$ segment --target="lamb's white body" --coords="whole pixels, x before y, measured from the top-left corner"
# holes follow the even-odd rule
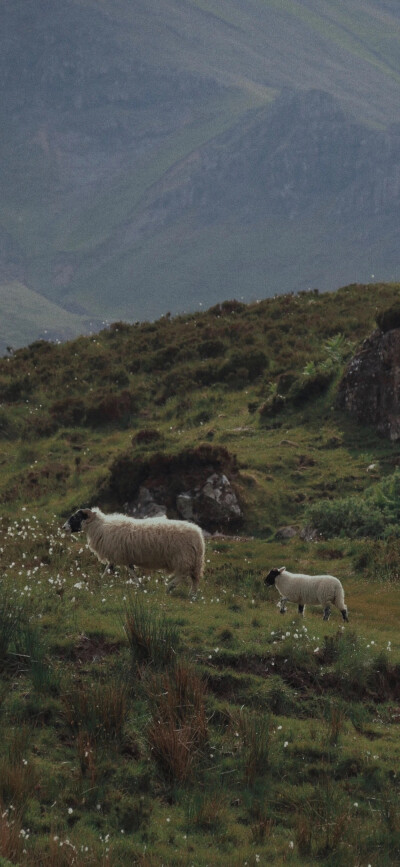
[[[174,574],[174,579],[168,584],[168,590],[190,577],[194,593],[203,574],[205,546],[203,534],[200,528],[190,522],[159,518],[137,519],[116,513],[107,515],[97,508],[80,510],[67,521],[63,528],[76,532],[82,528],[86,531],[89,548],[101,562],[111,566],[118,565],[131,568],[135,566],[151,570],[161,569]]]
[[[281,597],[279,605],[282,614],[286,611],[285,602],[297,603],[299,607],[299,613],[303,613],[305,604],[320,604],[324,609],[324,620],[328,619],[330,615],[330,604],[335,605],[341,612],[344,620],[348,621],[347,608],[345,604],[343,587],[339,579],[330,575],[321,575],[311,576],[300,573],[291,573],[284,567],[271,570],[264,582],[270,586],[275,585]]]

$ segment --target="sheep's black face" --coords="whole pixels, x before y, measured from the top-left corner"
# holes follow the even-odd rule
[[[273,586],[275,583],[276,578],[280,575],[280,570],[276,568],[273,568],[268,574],[264,580],[265,585],[268,586]]]
[[[82,525],[85,520],[87,520],[88,516],[83,510],[79,510],[70,517],[63,526],[63,529],[70,533],[74,533],[78,532],[82,529]]]

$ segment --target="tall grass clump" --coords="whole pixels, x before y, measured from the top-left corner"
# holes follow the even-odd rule
[[[148,742],[154,759],[164,778],[169,782],[184,783],[191,778],[202,756],[208,740],[208,723],[205,705],[206,687],[191,665],[180,662],[162,674],[151,674],[145,682],[145,691],[150,705],[152,717],[147,733]]]
[[[0,799],[0,864],[8,867],[12,864],[20,864],[23,856],[23,851],[25,843],[21,831],[22,827],[20,815],[14,810],[5,806],[4,802]]]
[[[21,647],[23,631],[26,624],[26,614],[23,606],[16,601],[11,595],[8,589],[3,586],[0,590],[0,667],[4,669],[12,662],[15,663],[15,656],[17,649]]]
[[[180,641],[180,637],[177,626],[163,614],[159,613],[156,609],[137,597],[130,599],[126,609],[124,628],[127,637],[133,663],[135,667],[150,663],[154,668],[163,668],[175,660]]]
[[[338,852],[347,835],[349,820],[349,804],[339,788],[334,786],[330,778],[325,779],[316,785],[313,796],[304,800],[301,807],[295,815],[295,826],[296,840],[299,856],[308,858],[312,856],[320,858],[325,858]]]
[[[78,682],[71,682],[64,689],[61,697],[63,708],[63,716],[72,732],[81,740],[86,737],[92,743],[97,743],[103,740],[117,739],[121,738],[128,711],[128,689],[125,683],[113,680],[106,682],[99,680],[91,684]]]
[[[38,782],[38,776],[35,765],[31,758],[29,744],[32,733],[28,727],[23,726],[14,731],[7,742],[3,746],[4,752],[0,759],[0,802],[13,806],[17,815],[22,814],[27,802],[32,795]]]
[[[35,691],[41,694],[50,694],[57,695],[60,687],[60,679],[54,668],[49,662],[47,656],[47,651],[40,630],[30,623],[25,623],[22,627],[20,634],[20,658],[25,666]]]
[[[3,588],[0,597],[0,667],[3,671],[10,670],[23,672],[29,675],[36,691],[42,693],[57,693],[59,685],[58,678],[53,669],[47,661],[46,648],[39,628],[31,623],[28,612],[24,606],[12,598],[10,591]]]
[[[333,639],[325,638],[325,651],[333,662],[333,670],[337,678],[340,690],[345,696],[362,695],[367,691],[372,665],[372,657],[355,632],[338,632]]]
[[[261,714],[243,709],[233,721],[233,725],[236,730],[234,734],[238,736],[238,741],[242,762],[244,780],[247,785],[252,786],[258,778],[265,775],[269,767],[270,729],[270,718],[268,714]]]

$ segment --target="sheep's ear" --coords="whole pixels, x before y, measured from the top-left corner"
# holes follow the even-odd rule
[[[94,516],[94,512],[90,509],[81,509],[78,514],[79,514],[82,519],[83,520],[87,520],[92,517]]]
[[[286,570],[286,568],[287,567],[284,566],[280,567],[277,571],[280,573]]]

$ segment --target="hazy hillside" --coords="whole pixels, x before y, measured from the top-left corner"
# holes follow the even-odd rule
[[[0,280],[8,284],[15,280],[58,305],[58,336],[68,337],[71,320],[63,311],[92,319],[139,319],[215,303],[235,294],[248,300],[316,285],[323,290],[354,280],[397,278],[399,170],[398,102],[399,12],[395,2],[335,2],[255,0],[245,5],[232,0],[217,4],[205,2],[98,2],[5,0],[2,9],[0,68],[2,103],[0,239]],[[27,312],[16,303],[9,343],[24,344]],[[45,305],[27,339],[55,329]],[[79,334],[82,319],[74,323]]]

